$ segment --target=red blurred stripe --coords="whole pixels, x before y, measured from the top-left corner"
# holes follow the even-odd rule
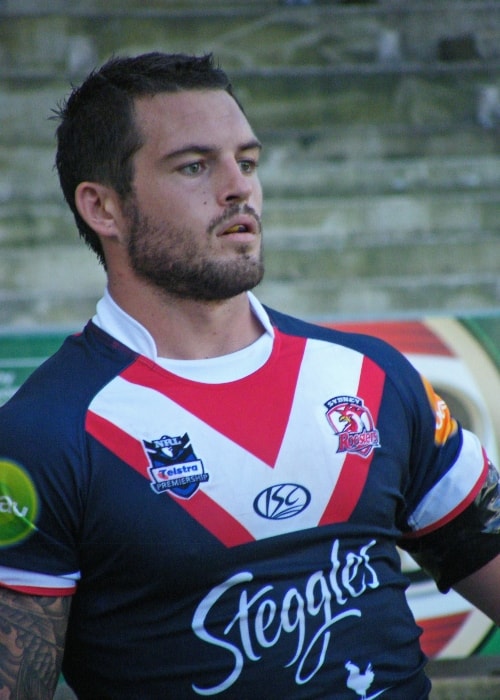
[[[374,322],[326,323],[322,325],[344,331],[368,334],[381,338],[395,347],[401,352],[405,353],[428,354],[442,356],[454,356],[452,350],[428,327],[423,322],[411,321],[382,321]]]
[[[418,624],[422,627],[423,631],[420,641],[423,652],[429,657],[434,657],[449,643],[460,628],[469,614],[469,612],[464,612],[445,616],[417,620]]]

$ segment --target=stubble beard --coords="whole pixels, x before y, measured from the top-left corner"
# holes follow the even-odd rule
[[[211,258],[188,250],[186,241],[194,239],[185,229],[168,228],[154,223],[138,209],[135,203],[129,202],[127,209],[127,216],[130,223],[128,246],[129,261],[134,272],[144,280],[168,296],[199,301],[220,301],[232,298],[255,287],[263,279],[264,269],[262,244],[257,255],[249,252],[247,245],[243,244],[236,250],[237,256],[229,260]],[[248,207],[233,206],[223,216],[209,224],[206,236],[211,236],[215,227],[239,211],[252,215],[256,219],[260,234],[261,230],[260,217]]]

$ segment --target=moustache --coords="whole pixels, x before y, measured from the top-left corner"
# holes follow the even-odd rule
[[[228,207],[222,215],[213,219],[208,226],[207,231],[210,235],[217,228],[239,214],[243,214],[253,217],[257,224],[259,234],[262,233],[262,223],[261,218],[257,212],[250,206],[246,204],[242,205],[238,204],[233,204]]]

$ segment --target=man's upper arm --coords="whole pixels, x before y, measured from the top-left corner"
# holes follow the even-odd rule
[[[500,554],[499,555],[475,572],[453,586],[455,590],[493,620],[500,627]]]
[[[5,697],[20,698],[27,700],[52,700],[57,684],[61,667],[71,596],[55,597],[35,596],[18,593],[0,586],[0,696],[3,697],[2,690],[6,689],[10,693]]]

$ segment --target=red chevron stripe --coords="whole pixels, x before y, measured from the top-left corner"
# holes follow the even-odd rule
[[[197,491],[190,499],[179,498],[169,491],[165,495],[171,498],[227,547],[235,546],[254,541],[254,537],[232,516],[201,491]],[[89,411],[86,420],[86,431],[134,470],[150,481],[148,469],[150,465],[142,444],[112,423]]]
[[[127,381],[151,388],[164,394],[204,422],[242,447],[270,466],[274,466],[280,450],[287,425],[307,339],[284,335],[277,332],[273,352],[268,362],[257,372],[238,381],[225,384],[202,384],[177,377],[142,358],[125,370],[121,376]],[[240,403],[240,411],[234,410],[240,396],[245,396],[245,401]],[[280,372],[276,371],[276,362],[279,356]],[[250,385],[251,391],[246,389]]]
[[[348,520],[357,504],[365,486],[374,452],[367,459],[352,453],[346,456],[339,478],[331,498],[324,512],[319,524],[323,525],[344,522]],[[364,404],[369,410],[376,426],[384,385],[385,375],[381,368],[368,358],[365,357],[360,376],[357,395],[363,398]]]
[[[118,457],[142,475],[149,479],[148,468],[150,464],[144,449],[142,443],[109,421],[88,410],[85,425],[86,431]]]

